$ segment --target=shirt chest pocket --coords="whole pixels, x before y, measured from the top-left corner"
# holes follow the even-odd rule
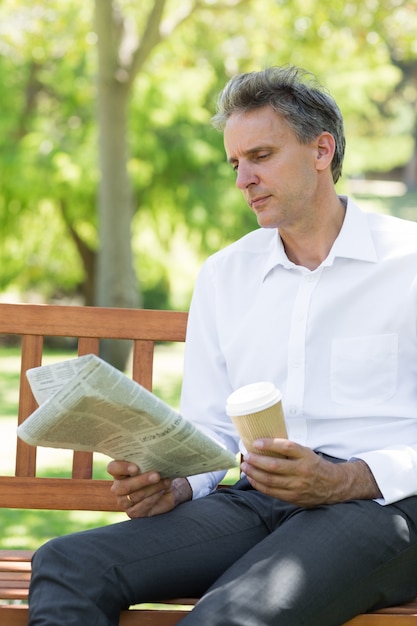
[[[334,339],[332,344],[331,365],[331,392],[332,398],[336,403],[354,406],[368,406],[381,403],[389,398],[395,393],[397,385],[398,351],[398,334],[382,334],[376,335]]]

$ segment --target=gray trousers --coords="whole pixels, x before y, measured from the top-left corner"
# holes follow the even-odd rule
[[[33,561],[33,573],[30,594],[30,626],[117,626],[120,610],[132,604],[182,596],[203,596],[191,613],[180,622],[186,626],[339,626],[358,613],[410,600],[417,595],[417,496],[384,507],[372,501],[352,501],[335,505],[304,509],[266,496],[252,489],[244,478],[233,488],[220,490],[204,498],[182,504],[168,514],[146,519],[133,520],[52,540],[38,550]]]

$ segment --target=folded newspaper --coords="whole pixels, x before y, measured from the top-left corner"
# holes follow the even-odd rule
[[[157,471],[164,477],[179,477],[235,467],[237,463],[235,455],[208,436],[155,395],[100,358],[91,354],[54,364],[33,368],[27,371],[27,377],[36,400],[40,406],[18,427],[18,436],[29,444],[38,446],[100,452],[112,458],[136,463],[142,472]]]

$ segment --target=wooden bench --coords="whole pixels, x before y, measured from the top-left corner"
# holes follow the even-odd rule
[[[184,342],[188,314],[181,312],[43,305],[26,305],[0,304],[0,335],[16,335],[21,337],[21,366],[18,423],[22,422],[37,407],[24,374],[27,369],[42,364],[44,337],[68,337],[77,339],[79,355],[99,352],[100,339],[105,338],[133,340],[132,377],[151,390],[155,342]],[[117,511],[116,500],[109,490],[111,481],[92,478],[93,456],[88,453],[73,453],[71,478],[40,477],[36,475],[36,449],[17,439],[15,470],[13,475],[0,476],[0,507],[6,509]],[[32,551],[27,550],[0,550],[0,626],[26,626],[28,622],[27,598]],[[152,608],[134,607],[122,613],[119,626],[172,626],[178,623],[196,600],[179,598],[176,603],[180,608],[164,604]],[[347,622],[346,626],[417,626],[417,601],[408,605],[359,616]]]

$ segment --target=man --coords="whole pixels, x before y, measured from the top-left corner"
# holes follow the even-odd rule
[[[225,413],[226,397],[239,386],[262,380],[272,380],[283,393],[289,439],[259,440],[255,448],[276,453],[286,458],[245,453],[242,464],[243,479],[233,488],[212,492],[222,476],[221,472],[168,481],[153,472],[141,475],[138,467],[115,460],[109,464],[114,494],[131,519],[121,524],[57,539],[40,549],[34,559],[30,601],[32,626],[84,624],[99,626],[117,625],[120,609],[139,602],[179,596],[204,596],[182,623],[188,626],[338,626],[360,612],[413,599],[417,592],[417,225],[386,216],[365,214],[349,199],[337,196],[334,185],[340,175],[344,152],[343,118],[333,99],[303,70],[287,66],[234,77],[223,90],[214,124],[224,131],[226,157],[236,173],[236,183],[262,227],[208,259],[197,280],[189,318],[181,412],[237,452],[237,436]]]

